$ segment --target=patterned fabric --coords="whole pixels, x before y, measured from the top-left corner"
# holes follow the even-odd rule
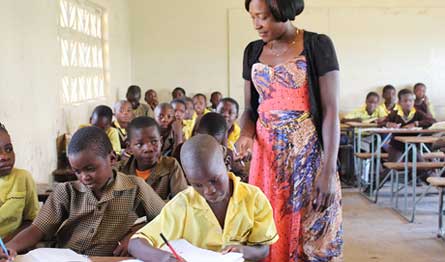
[[[319,137],[309,111],[310,107],[307,77],[307,64],[304,56],[300,56],[294,60],[273,67],[258,63],[254,64],[252,68],[252,80],[260,96],[259,114],[250,173],[249,182],[260,187],[269,199],[274,210],[275,221],[279,221],[278,225],[279,241],[271,247],[270,253],[267,261],[273,262],[278,261],[310,262],[321,261],[342,261],[342,250],[343,242],[340,183],[337,178],[337,188],[334,204],[323,212],[314,211],[311,204],[314,196],[314,179],[321,174],[322,166],[322,151]]]
[[[148,220],[150,221],[160,213],[164,203],[153,190],[140,178],[133,176],[129,176],[116,172],[104,189],[103,194],[100,200],[96,199],[91,190],[78,181],[63,183],[56,186],[53,192],[45,203],[33,224],[49,237],[56,235],[58,247],[71,249],[79,253],[94,256],[111,256],[119,241],[127,234],[138,217],[136,211],[138,207],[143,207]]]
[[[151,108],[151,107],[146,104],[140,103],[138,107],[135,109],[133,109],[134,118],[136,118],[142,116],[147,116],[153,118],[154,118],[154,112]]]
[[[161,156],[156,165],[150,170],[150,175],[146,181],[155,191],[163,200],[168,200],[174,197],[178,193],[187,188],[188,185],[181,167],[176,159],[172,157]],[[128,175],[137,175],[136,160],[133,156],[125,161],[120,161],[119,171],[124,173]]]

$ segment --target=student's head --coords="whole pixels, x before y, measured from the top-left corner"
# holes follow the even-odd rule
[[[174,112],[175,120],[181,120],[181,121],[185,119],[185,117],[187,109],[186,102],[182,99],[176,99],[170,102],[173,108]]]
[[[137,109],[139,105],[141,97],[141,89],[140,87],[135,85],[132,85],[128,87],[126,95],[127,100],[132,104],[132,108],[135,109]]]
[[[73,170],[80,182],[89,188],[94,191],[100,190],[107,182],[112,175],[112,163],[115,159],[110,140],[103,130],[93,126],[80,129],[74,133],[68,147],[68,159]]]
[[[172,92],[172,100],[176,99],[180,99],[185,97],[186,95],[186,91],[184,89],[180,87],[176,87]]]
[[[15,155],[12,144],[11,139],[5,126],[1,123],[0,124],[0,177],[10,174],[14,166],[15,162]]]
[[[251,16],[254,28],[259,34],[260,38],[266,43],[279,38],[283,35],[289,25],[290,21],[293,21],[304,9],[304,0],[245,0],[245,7]]]
[[[117,102],[116,102],[114,106],[114,113],[117,121],[122,128],[126,128],[133,118],[133,112],[131,103],[125,100],[121,100]]]
[[[145,170],[148,168],[150,168],[156,164],[161,154],[162,144],[161,142],[160,129],[159,125],[157,124],[155,120],[149,117],[139,117],[130,122],[128,129],[128,147],[130,151],[135,158],[137,162],[137,168],[140,170]]]
[[[382,96],[386,103],[390,104],[394,104],[396,101],[397,96],[395,87],[391,85],[387,85],[383,87],[383,89]]]
[[[170,128],[172,123],[174,120],[174,114],[173,107],[168,103],[161,103],[155,108],[154,112],[156,121],[162,130],[166,130]]]
[[[205,95],[201,93],[199,93],[193,96],[193,103],[195,112],[199,115],[202,115],[204,112],[206,108],[206,106],[207,100]]]
[[[185,97],[186,109],[185,119],[192,119],[195,111],[194,110],[193,99],[189,97]]]
[[[211,104],[212,108],[216,109],[216,108],[218,105],[222,97],[222,94],[218,91],[216,91],[212,93],[210,99]]]
[[[145,92],[145,96],[144,98],[147,104],[153,106],[151,107],[156,107],[158,105],[158,101],[157,92],[155,90],[151,89],[150,89]]]
[[[218,142],[211,136],[202,134],[198,134],[185,142],[181,149],[181,161],[183,168],[188,180],[195,190],[205,198],[207,202],[216,204],[230,198],[230,181],[227,172],[226,166],[224,162],[224,156],[222,148]]]
[[[217,113],[221,114],[225,119],[227,123],[228,129],[231,129],[234,123],[238,117],[239,111],[239,105],[235,99],[231,98],[223,98],[218,105],[217,109]]]
[[[98,105],[93,111],[91,118],[91,124],[94,126],[104,130],[108,130],[111,126],[113,113],[110,107],[103,105]]]
[[[414,93],[417,99],[423,99],[425,96],[426,92],[426,88],[425,84],[421,83],[416,83],[414,86],[413,91],[414,89]]]
[[[379,103],[379,99],[380,99],[379,95],[375,92],[369,92],[366,97],[366,110],[371,113],[373,113],[376,109]]]
[[[398,96],[399,103],[402,109],[402,110],[406,112],[411,110],[414,106],[414,94],[411,90],[407,89],[403,89],[399,91]]]
[[[222,145],[226,145],[227,141],[227,135],[228,129],[226,121],[223,116],[217,113],[211,112],[203,116],[202,116],[197,124],[196,133],[199,134],[205,134],[209,135],[213,137]]]

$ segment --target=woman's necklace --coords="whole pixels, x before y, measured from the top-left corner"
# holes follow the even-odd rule
[[[278,57],[284,54],[294,45],[295,45],[297,36],[299,35],[299,31],[301,30],[297,29],[296,30],[296,34],[294,40],[289,44],[285,50],[279,53],[275,52],[273,49],[273,42],[271,42],[270,49],[271,52],[274,56]]]

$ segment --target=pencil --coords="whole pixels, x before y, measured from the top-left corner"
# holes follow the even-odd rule
[[[1,236],[0,239],[0,245],[3,250],[3,252],[7,255],[5,256],[9,257],[9,253],[3,241],[2,240]]]
[[[233,148],[233,150],[234,154],[238,156],[239,155],[234,144],[232,143],[234,142],[229,142]],[[241,158],[240,163],[244,168],[245,166],[245,165],[242,159]]]
[[[160,235],[164,242],[169,248],[178,261],[184,262],[184,261],[176,252],[165,237],[161,232]]]

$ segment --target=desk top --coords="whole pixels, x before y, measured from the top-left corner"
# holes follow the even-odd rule
[[[444,129],[416,129],[390,128],[368,128],[370,129],[365,129],[364,131],[372,133],[381,134],[429,134],[444,133],[445,131]]]
[[[130,257],[89,257],[89,259],[93,262],[116,262],[123,261],[129,259],[134,259]]]
[[[393,138],[396,139],[394,140],[404,143],[416,143],[414,144],[421,143],[433,143],[440,139],[440,137],[426,136],[397,136]]]
[[[367,128],[378,127],[377,123],[372,123],[356,122],[349,122],[341,124],[343,125],[356,128]]]

